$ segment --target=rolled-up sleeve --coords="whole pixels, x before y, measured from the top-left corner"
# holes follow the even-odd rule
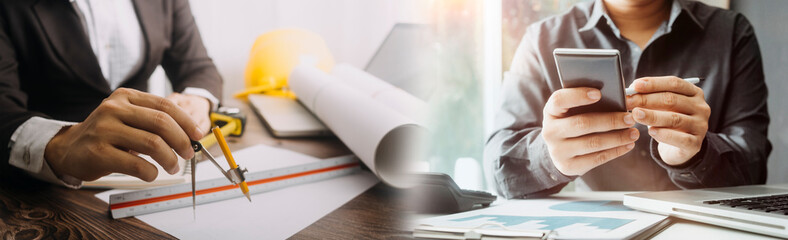
[[[494,131],[487,141],[485,148],[485,164],[490,164],[499,194],[507,198],[522,198],[542,196],[557,192],[576,177],[564,176],[553,164],[546,145],[541,135],[542,123],[542,110],[551,93],[546,83],[541,64],[537,57],[535,36],[531,28],[528,29],[513,59],[510,71],[505,74],[501,87],[498,110],[494,118]]]

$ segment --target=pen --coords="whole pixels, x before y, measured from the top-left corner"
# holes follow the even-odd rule
[[[239,168],[235,161],[223,136],[219,127],[218,126],[213,129],[213,132],[226,159],[229,165],[231,170]],[[245,180],[242,180],[239,185],[243,193],[249,201],[251,201],[248,186]]]
[[[689,78],[686,78],[682,79],[692,84],[696,84],[704,80],[703,78],[693,77]],[[628,96],[639,93],[633,88],[635,87],[630,87],[625,89],[625,96],[626,94]]]

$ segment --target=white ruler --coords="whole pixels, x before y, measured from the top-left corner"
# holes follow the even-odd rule
[[[251,194],[266,192],[294,185],[318,181],[354,173],[360,169],[360,162],[353,155],[321,160],[317,162],[276,169],[257,172],[252,172],[245,174],[247,183]],[[111,215],[115,219],[192,206],[192,199],[191,182],[174,185],[110,195],[110,205]],[[238,186],[230,183],[225,177],[213,179],[198,181],[196,185],[196,205],[240,197],[244,197]]]

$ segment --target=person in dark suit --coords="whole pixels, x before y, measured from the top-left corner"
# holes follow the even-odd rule
[[[187,0],[50,0],[28,1],[0,0],[0,163],[0,175],[23,172],[43,180],[77,188],[84,181],[94,180],[113,172],[128,174],[146,181],[153,181],[158,173],[156,167],[137,155],[141,153],[150,156],[170,174],[179,171],[175,153],[187,159],[194,155],[189,140],[199,140],[210,127],[209,111],[217,107],[222,91],[222,79],[204,47]],[[166,98],[147,93],[149,77],[158,66],[162,66],[176,93]]]

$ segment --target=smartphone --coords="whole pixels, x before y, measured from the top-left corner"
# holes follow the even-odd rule
[[[568,113],[570,115],[592,112],[623,112],[627,111],[625,97],[625,82],[624,82],[619,51],[614,49],[582,49],[558,48],[553,51],[560,82],[563,88],[588,87],[600,89],[601,93],[601,99],[597,102],[590,105],[582,106],[570,109]]]

